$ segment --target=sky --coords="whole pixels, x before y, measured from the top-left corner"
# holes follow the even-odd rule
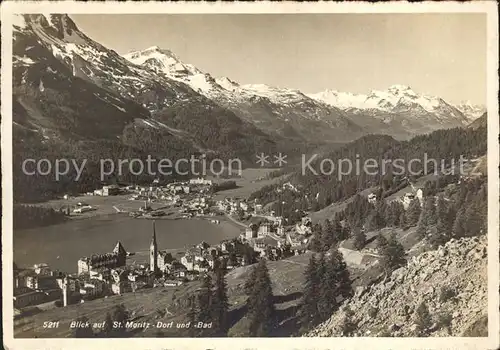
[[[308,94],[328,89],[358,93],[367,93],[371,90],[383,90],[394,84],[409,85],[415,92],[438,96],[452,103],[468,100],[473,103],[484,104],[486,100],[486,14],[443,14],[224,14],[78,15],[71,15],[78,27],[91,38],[121,54],[154,46],[172,50],[184,63],[189,63],[215,77],[225,76],[241,84],[261,84],[297,89]]]

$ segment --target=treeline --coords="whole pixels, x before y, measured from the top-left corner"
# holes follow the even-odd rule
[[[189,305],[188,320],[189,324],[188,333],[190,337],[221,337],[226,336],[230,326],[228,314],[229,305],[227,293],[227,284],[225,278],[225,270],[217,267],[215,270],[215,281],[212,281],[211,274],[206,274],[203,278],[202,285],[195,294],[189,298]],[[198,327],[199,324],[204,326]]]
[[[411,173],[424,175],[424,155],[429,159],[436,159],[439,169],[434,169],[432,162],[428,162],[427,173],[444,171],[441,167],[441,160],[446,167],[451,165],[453,159],[457,165],[461,155],[467,159],[485,154],[487,150],[486,135],[486,127],[481,127],[476,129],[465,129],[459,128],[436,131],[427,135],[418,136],[408,141],[397,141],[390,136],[380,135],[367,135],[310,162],[310,166],[317,174],[306,166],[303,175],[302,168],[293,173],[290,181],[300,189],[303,198],[301,203],[289,203],[296,208],[310,207],[315,212],[335,202],[344,200],[367,188],[375,187],[379,189],[379,197],[386,197],[407,185],[409,181],[414,181],[417,177],[408,175],[408,170],[401,174],[401,170],[392,165],[389,160],[403,159],[406,168],[412,159],[418,159],[422,162],[411,162]],[[256,192],[251,196],[263,203],[278,201],[280,195],[275,189],[279,187],[275,185]],[[353,166],[352,171],[339,177],[339,171],[347,172],[348,168],[338,169],[338,161],[342,159],[349,160]],[[363,171],[363,164],[368,159],[376,160],[379,167],[371,170],[373,175]],[[320,166],[323,159],[330,159],[334,165],[333,172],[328,162],[323,164],[323,173]],[[444,181],[455,181],[451,178],[458,174],[452,174],[450,178],[442,177]],[[360,165],[360,172],[356,172],[357,161]]]
[[[226,337],[229,330],[236,320],[232,319],[229,312],[229,305],[227,293],[227,284],[223,269],[215,268],[215,282],[208,273],[203,278],[202,285],[197,292],[189,297],[188,321],[190,325],[188,333],[191,337]],[[247,327],[244,335],[251,337],[262,337],[271,335],[277,326],[271,282],[265,259],[261,259],[253,268],[244,285],[244,289],[247,299],[245,307],[246,311],[244,316],[247,322]],[[210,328],[202,328],[192,327],[197,324],[211,324]]]
[[[420,237],[429,241],[434,248],[444,244],[453,238],[458,238],[475,236],[487,233],[487,183],[485,178],[477,178],[471,181],[462,182],[458,188],[438,195],[436,200],[436,196],[429,196],[425,198],[420,216],[417,225],[417,231]]]
[[[67,217],[65,211],[57,211],[52,208],[36,206],[26,205],[14,205],[13,210],[13,225],[14,229],[24,229],[43,226],[55,224],[65,221]]]
[[[355,248],[359,250],[367,244],[365,232],[379,230],[386,227],[399,228],[405,230],[416,226],[419,236],[428,240],[434,248],[445,243],[452,238],[459,238],[484,234],[487,230],[487,177],[479,177],[474,179],[447,186],[438,190],[436,183],[447,183],[439,180],[430,181],[428,185],[432,190],[423,192],[428,194],[423,196],[422,203],[417,196],[409,204],[406,210],[400,201],[396,200],[387,203],[384,199],[371,204],[365,196],[356,195],[343,211],[336,213],[333,217],[313,226],[310,244],[310,249],[317,252],[325,252],[345,239],[352,238]]]
[[[246,164],[250,161],[254,162],[255,154],[257,152],[271,153],[276,150],[276,143],[269,136],[251,124],[240,119],[232,112],[227,109],[213,104],[208,101],[198,101],[194,99],[190,99],[186,101],[177,101],[173,105],[163,109],[153,115],[154,118],[174,128],[187,131],[193,140],[203,145],[208,149],[215,150],[221,159],[237,158]]]
[[[216,192],[232,189],[237,188],[237,186],[236,181],[232,180],[230,181],[226,181],[219,183],[214,184],[213,187],[213,191]]]
[[[308,266],[304,272],[305,282],[303,296],[299,307],[298,320],[300,325],[299,332],[304,333],[320,323],[328,319],[339,307],[343,300],[351,297],[353,293],[352,284],[346,264],[341,253],[336,249],[332,249],[329,253],[328,257],[322,252],[319,257],[311,256]]]
[[[158,167],[158,162],[151,162],[151,173],[147,168],[148,155],[157,160],[165,158],[167,154],[148,153],[130,145],[124,145],[118,141],[104,140],[91,141],[69,140],[62,142],[55,140],[47,140],[43,143],[33,135],[28,133],[13,139],[13,177],[14,201],[27,203],[45,201],[66,194],[77,194],[92,191],[107,183],[132,183],[142,185],[150,184],[154,179],[159,178],[163,182],[187,179],[187,177],[175,173],[175,168],[172,167],[172,175],[159,176]],[[41,170],[47,171],[47,161],[52,167],[52,172],[47,175],[40,175],[32,162],[26,164],[26,171],[34,174],[25,173],[23,169],[23,162],[28,159],[46,160]],[[56,179],[54,169],[57,160],[67,159],[70,163],[69,172]],[[128,162],[119,167],[119,160],[131,160],[140,159],[145,166],[142,172],[138,164],[130,167]],[[77,171],[71,162],[84,169],[77,181]],[[187,152],[177,154],[171,153],[167,157],[186,156]],[[188,170],[188,164],[178,167],[181,172]],[[115,169],[111,169],[109,160],[113,162]],[[101,172],[105,173],[101,181]],[[101,159],[104,165],[101,170]]]

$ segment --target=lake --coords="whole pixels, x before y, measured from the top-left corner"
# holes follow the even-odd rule
[[[132,218],[123,214],[104,215],[86,219],[69,221],[61,224],[31,229],[15,230],[13,239],[14,251],[14,262],[20,267],[27,267],[37,263],[47,263],[51,268],[73,273],[77,271],[77,261],[80,257],[89,256],[94,253],[102,253],[111,252],[119,239],[127,252],[138,252],[137,261],[144,261],[147,256],[152,235],[152,220]],[[199,219],[187,219],[183,220],[156,220],[156,233],[159,250],[184,248],[204,241],[210,244],[216,244],[225,239],[237,237],[241,232],[241,228],[236,226],[232,223],[223,221],[219,224],[212,224],[209,220]],[[134,260],[135,256],[130,259]]]

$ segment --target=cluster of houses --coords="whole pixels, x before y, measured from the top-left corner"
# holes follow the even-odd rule
[[[31,269],[27,269],[23,270],[15,268],[13,278],[13,298],[14,308],[22,308],[31,305],[35,305],[60,299],[62,295],[61,280],[57,278],[61,277],[55,272],[51,271],[47,264],[37,264]]]
[[[423,191],[421,188],[417,188],[411,183],[410,183],[412,190],[408,192],[406,192],[402,195],[399,197],[392,199],[401,203],[402,203],[405,210],[409,207],[410,203],[416,198],[418,198],[422,206],[423,202]],[[377,201],[377,195],[374,193],[370,193],[367,198],[370,203],[375,204]]]
[[[244,216],[252,213],[257,214],[262,212],[262,204],[254,203],[249,203],[246,199],[234,198],[226,198],[218,201],[217,200],[216,205],[219,210],[226,213],[230,215],[236,215],[240,213]]]

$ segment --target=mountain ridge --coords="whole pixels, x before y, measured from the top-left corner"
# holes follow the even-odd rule
[[[192,65],[183,63],[180,58],[169,50],[156,46],[141,51],[125,54],[125,58],[136,64],[143,65],[156,72],[185,83],[201,94],[221,105],[232,110],[239,116],[253,123],[259,127],[279,130],[290,126],[305,139],[315,139],[315,135],[305,132],[306,126],[317,130],[324,127],[338,129],[342,132],[329,131],[332,135],[326,141],[347,139],[351,140],[364,134],[375,132],[383,132],[401,139],[406,139],[417,134],[429,132],[441,128],[465,127],[475,116],[480,107],[459,108],[439,97],[415,93],[410,87],[403,85],[392,85],[386,91],[372,90],[368,95],[347,93],[330,90],[315,94],[309,94],[296,89],[275,87],[267,84],[240,84],[227,77],[215,78]],[[293,114],[289,112],[288,108],[293,108]],[[303,122],[304,126],[296,125]],[[326,135],[324,130],[320,135]]]

